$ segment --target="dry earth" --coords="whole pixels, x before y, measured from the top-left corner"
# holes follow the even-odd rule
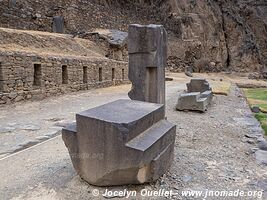
[[[167,113],[168,120],[176,124],[177,129],[174,161],[171,170],[155,183],[137,186],[130,186],[106,188],[100,188],[89,185],[80,179],[76,174],[72,166],[69,156],[60,136],[58,136],[32,147],[0,159],[0,180],[0,199],[104,199],[101,194],[107,189],[112,191],[125,189],[137,191],[137,196],[128,199],[165,199],[161,197],[140,197],[140,191],[145,188],[152,191],[161,189],[172,190],[178,194],[171,199],[191,199],[182,196],[182,190],[198,190],[202,191],[211,190],[225,190],[264,191],[263,198],[239,197],[235,198],[227,197],[218,198],[210,197],[206,199],[267,199],[267,166],[257,160],[254,153],[257,149],[257,138],[262,137],[262,131],[252,114],[246,101],[239,89],[232,83],[228,96],[222,95],[216,95],[210,108],[206,113],[180,112],[173,110],[177,100],[178,93],[185,89],[185,83],[189,80],[184,75],[168,74],[175,79],[171,82],[167,82]],[[22,118],[29,115],[31,119],[42,124],[41,130],[54,126],[56,122],[47,124],[43,128],[45,119],[61,118],[63,122],[72,121],[75,113],[119,98],[126,98],[129,85],[76,93],[52,98],[39,102],[25,102],[1,108],[0,128],[4,126],[7,120],[26,120]],[[215,87],[222,82],[232,82],[235,78],[222,75],[211,75],[206,75]],[[92,195],[94,189],[100,189],[100,196],[97,198]],[[7,136],[1,134],[1,147],[3,139]],[[8,141],[13,141],[11,136]],[[34,137],[34,130],[31,137]],[[202,196],[196,199],[203,199]]]

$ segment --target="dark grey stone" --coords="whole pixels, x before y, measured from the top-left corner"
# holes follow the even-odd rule
[[[64,33],[64,17],[62,16],[57,16],[53,17],[53,22],[52,29],[53,27],[53,32],[60,33]]]
[[[73,124],[63,129],[62,134],[63,139],[69,151],[75,169],[82,178],[91,184],[100,186],[130,184],[137,184],[154,181],[160,177],[170,166],[172,162],[175,138],[176,126],[165,120],[164,113],[164,105],[130,100],[118,100],[80,113],[76,115],[77,125]]]
[[[207,91],[211,91],[211,88],[209,84],[205,79],[199,78],[195,78],[191,79],[190,83],[187,83],[187,91],[190,92],[199,92],[201,93]]]
[[[252,112],[257,113],[261,112],[260,111],[260,110],[259,106],[252,106],[251,108]]]
[[[159,25],[151,25],[145,26],[133,24],[129,26],[128,44],[129,58],[129,78],[132,83],[132,89],[128,94],[131,99],[134,100],[144,101],[154,103],[158,103],[165,104],[165,68],[167,64],[167,34],[163,26]]]
[[[176,107],[176,109],[181,111],[186,110],[198,111],[205,112],[210,104],[212,100],[213,96],[213,94],[208,82],[204,79],[201,79],[197,78],[195,79],[191,79],[190,83],[187,83],[187,87],[188,91],[179,95],[178,100]]]

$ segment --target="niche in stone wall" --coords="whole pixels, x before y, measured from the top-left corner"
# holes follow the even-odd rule
[[[115,68],[112,68],[112,82],[115,78]]]
[[[103,79],[102,74],[102,67],[99,68],[99,74],[98,72],[99,77],[99,81],[100,83]]]
[[[123,82],[125,78],[125,71],[126,70],[122,69],[122,78]]]
[[[34,74],[33,86],[41,86],[42,78],[42,71],[41,64],[34,64],[34,71],[33,76]]]
[[[68,69],[66,65],[63,65],[62,68],[62,84],[68,84]]]
[[[88,81],[87,68],[87,66],[84,66],[83,69],[83,83],[87,83]]]

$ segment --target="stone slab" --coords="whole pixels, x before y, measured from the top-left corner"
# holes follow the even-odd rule
[[[60,33],[64,33],[64,17],[62,16],[55,16],[54,18],[53,16],[53,21],[52,26],[53,32]]]
[[[191,79],[190,83],[187,83],[187,91],[188,93],[193,92],[198,92],[203,93],[203,92],[211,90],[211,88],[209,84],[206,80],[207,79],[199,78],[195,78]]]

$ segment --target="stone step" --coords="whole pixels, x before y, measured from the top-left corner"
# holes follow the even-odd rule
[[[176,126],[166,120],[162,120],[155,124],[147,130],[127,143],[125,145],[130,148],[135,150],[142,154],[142,160],[152,159],[154,158],[150,158],[151,155],[155,155],[155,152],[159,153],[163,151],[166,147],[174,142],[173,138],[174,138],[176,131]]]
[[[79,150],[77,138],[77,127],[76,122],[74,123],[72,123],[62,129],[62,138],[65,144],[68,149],[73,165],[76,170],[78,170],[78,164],[76,163],[79,163],[79,158],[78,154]]]

